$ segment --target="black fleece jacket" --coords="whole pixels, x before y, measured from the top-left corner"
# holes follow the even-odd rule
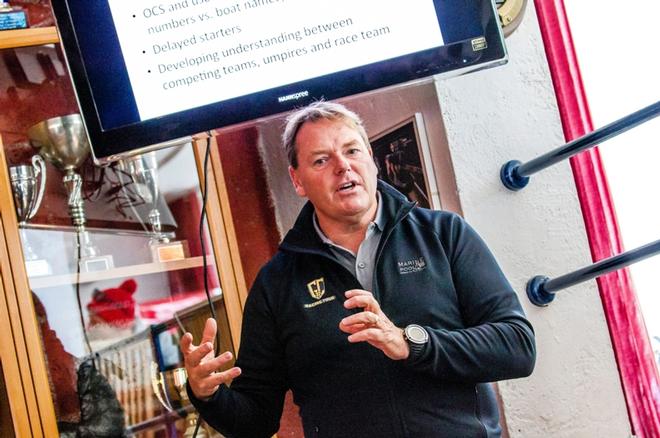
[[[431,339],[418,358],[395,362],[367,343],[352,344],[338,327],[340,320],[355,311],[343,308],[345,290],[362,287],[353,275],[332,259],[312,226],[313,207],[308,202],[272,260],[261,269],[245,305],[241,344],[237,364],[243,371],[230,387],[222,386],[208,402],[199,401],[188,391],[195,406],[209,424],[228,437],[268,437],[277,432],[285,393],[290,387],[300,410],[306,437],[497,437],[501,434],[497,405],[490,382],[530,375],[535,361],[534,331],[525,317],[517,297],[481,238],[456,214],[417,208],[394,189],[379,181],[378,187],[387,221],[378,250],[372,291],[383,311],[398,328],[413,323],[426,327]]]

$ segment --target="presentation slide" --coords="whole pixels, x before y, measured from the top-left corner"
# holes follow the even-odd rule
[[[368,64],[443,45],[443,40],[432,0],[394,1],[370,0],[258,0],[237,1],[215,0],[143,1],[110,0],[109,3],[141,120],[148,119]]]

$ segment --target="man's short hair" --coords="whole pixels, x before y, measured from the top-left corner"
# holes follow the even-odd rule
[[[296,139],[298,132],[304,123],[309,122],[314,122],[318,120],[337,120],[342,121],[357,131],[361,136],[367,147],[371,147],[361,118],[357,114],[340,104],[322,101],[318,101],[298,110],[287,117],[286,124],[282,137],[282,141],[286,152],[289,163],[296,170],[298,166]]]

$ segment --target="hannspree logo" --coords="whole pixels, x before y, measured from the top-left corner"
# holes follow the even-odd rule
[[[308,97],[310,93],[306,90],[300,92],[287,95],[278,97],[278,102],[281,103],[292,100],[298,100],[304,97]]]
[[[474,52],[484,50],[488,47],[487,41],[485,37],[477,37],[479,38],[472,39],[471,42],[472,48]]]

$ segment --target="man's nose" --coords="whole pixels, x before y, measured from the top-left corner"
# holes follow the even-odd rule
[[[337,174],[341,174],[351,170],[351,167],[350,162],[347,158],[342,155],[338,154],[336,160],[335,170]]]

